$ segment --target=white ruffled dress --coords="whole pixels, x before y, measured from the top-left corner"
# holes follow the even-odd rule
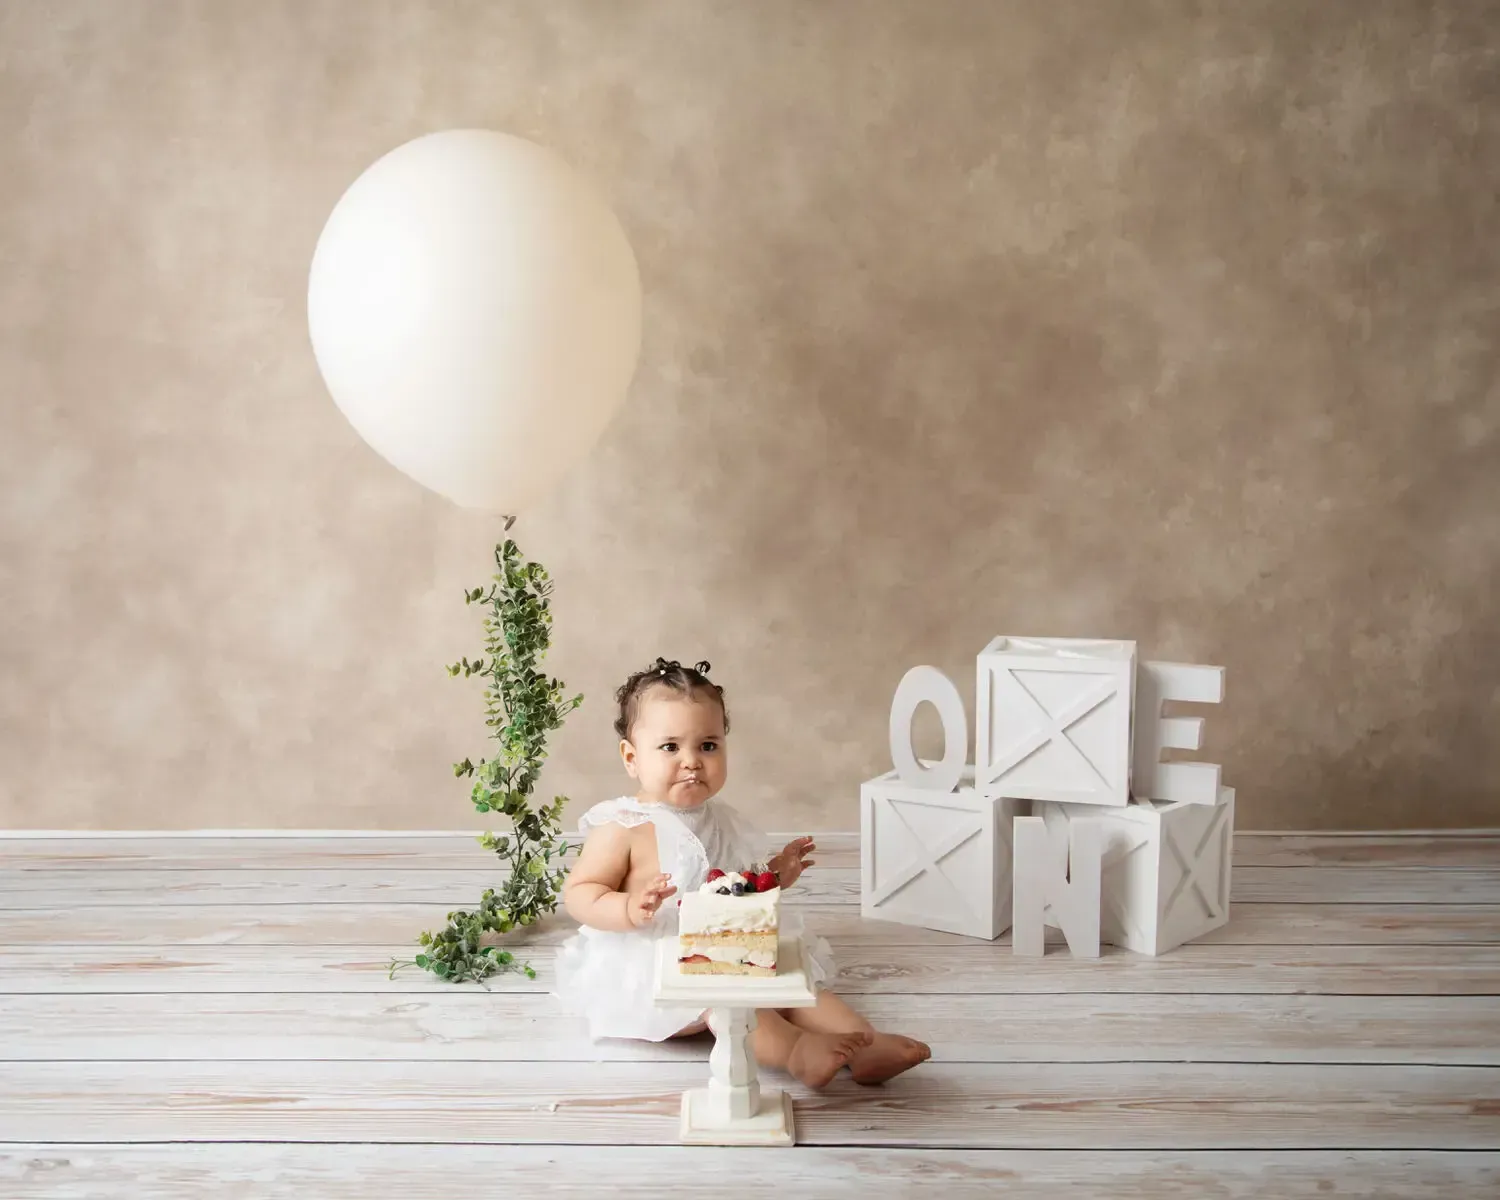
[[[584,927],[559,948],[556,960],[557,989],[553,992],[565,1010],[586,1020],[591,1038],[625,1038],[661,1041],[704,1018],[702,1008],[657,1005],[652,997],[656,948],[660,938],[677,936],[677,896],[700,887],[712,866],[728,870],[766,859],[770,851],[766,837],[738,812],[716,797],[689,811],[624,796],[595,805],[580,818],[579,833],[586,836],[591,827],[613,822],[630,828],[650,821],[654,828],[660,865],[678,892],[659,908],[651,924],[627,933]],[[810,981],[816,986],[833,977],[836,969],[826,940],[805,934],[799,915],[782,905],[782,930],[804,937]]]

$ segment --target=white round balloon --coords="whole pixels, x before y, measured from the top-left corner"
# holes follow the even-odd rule
[[[398,470],[463,507],[512,514],[547,491],[593,445],[624,398],[635,369],[641,343],[641,288],[637,263],[620,223],[597,192],[551,151],[522,138],[486,130],[453,130],[426,135],[393,150],[370,166],[338,200],[317,243],[309,278],[308,321],[315,358],[334,401],[361,436]]]

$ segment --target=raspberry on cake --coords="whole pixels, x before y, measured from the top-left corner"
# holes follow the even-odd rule
[[[745,872],[712,870],[699,890],[683,895],[679,911],[679,962],[682,973],[769,976],[776,975],[780,889],[776,875],[758,863]]]

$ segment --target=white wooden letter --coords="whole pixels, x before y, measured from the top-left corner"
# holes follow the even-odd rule
[[[1132,770],[1132,795],[1138,800],[1156,800],[1190,804],[1217,805],[1220,793],[1220,767],[1216,764],[1189,762],[1161,762],[1161,751],[1166,748],[1197,750],[1202,747],[1203,719],[1198,717],[1168,717],[1161,715],[1164,700],[1220,704],[1224,695],[1225,668],[1217,666],[1142,661],[1137,672],[1135,722]]]
[[[964,705],[955,685],[943,672],[932,666],[915,666],[908,671],[896,689],[890,710],[889,741],[893,764],[902,783],[908,786],[945,793],[954,791],[962,777],[967,760],[968,734]],[[932,703],[940,715],[944,736],[944,757],[935,767],[927,767],[918,762],[911,743],[911,725],[916,710],[923,701]]]
[[[1016,817],[1013,835],[1014,859],[1013,954],[1037,957],[1044,954],[1045,928],[1050,915],[1061,930],[1074,957],[1097,958],[1100,953],[1102,830],[1093,820],[1080,819],[1068,822],[1066,839],[1051,837],[1043,817]]]

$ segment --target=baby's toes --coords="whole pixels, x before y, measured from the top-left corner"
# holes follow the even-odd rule
[[[913,1061],[924,1061],[931,1056],[931,1051],[928,1045],[916,1039],[902,1035],[896,1035],[894,1042],[900,1053]]]
[[[872,1037],[867,1033],[854,1033],[843,1038],[841,1046],[845,1053],[851,1056],[872,1043]]]

